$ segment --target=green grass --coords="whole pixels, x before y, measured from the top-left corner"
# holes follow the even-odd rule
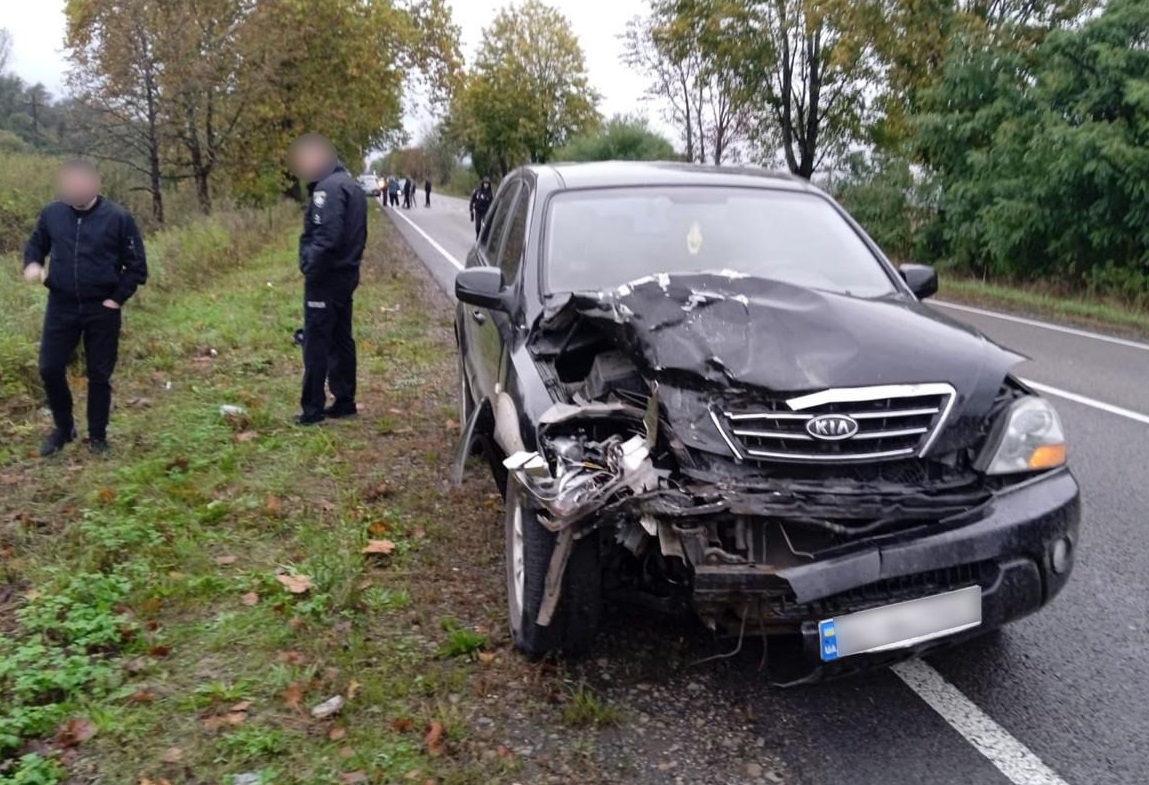
[[[983,282],[972,279],[950,277],[942,273],[939,297],[958,302],[1017,313],[1088,328],[1125,333],[1141,337],[1149,337],[1149,311],[1133,308],[1124,304],[1103,299],[1084,297],[1069,297],[1030,287],[1017,287]]]
[[[618,708],[610,704],[596,692],[584,685],[579,685],[568,690],[562,713],[562,722],[572,728],[600,728],[618,725],[622,719],[622,713]]]
[[[460,523],[496,518],[483,493],[450,491],[443,483],[455,435],[450,327],[425,306],[424,284],[395,267],[387,225],[374,224],[371,258],[357,302],[362,415],[356,420],[303,430],[289,425],[298,397],[300,357],[290,338],[300,319],[299,286],[290,224],[273,216],[243,221],[221,218],[192,237],[203,264],[174,248],[179,238],[161,239],[157,279],[127,308],[112,430],[114,457],[101,461],[76,448],[49,462],[29,458],[47,424],[37,409],[34,351],[44,293],[10,284],[0,296],[4,401],[0,409],[0,785],[53,785],[70,777],[116,783],[186,781],[230,783],[237,774],[255,773],[280,785],[339,782],[339,776],[362,771],[373,782],[499,782],[516,764],[481,752],[468,738],[464,700],[492,667],[477,658],[499,613],[471,572],[459,573],[448,555],[468,552],[476,569],[492,572],[483,528]],[[340,694],[347,706],[331,719],[314,719],[310,708]],[[384,558],[362,553],[369,538],[396,542],[396,552]],[[434,722],[446,728],[445,742],[430,749],[424,732]],[[253,220],[268,221],[254,239],[241,241],[234,234]],[[223,403],[245,408],[238,419],[220,416]],[[82,403],[82,374],[72,376]]]

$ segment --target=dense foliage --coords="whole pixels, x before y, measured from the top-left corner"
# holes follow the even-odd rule
[[[577,136],[555,153],[554,160],[579,162],[619,160],[632,161],[667,161],[679,158],[672,145],[667,139],[651,129],[645,119],[617,116],[612,118],[596,130]]]
[[[528,162],[546,162],[552,158],[555,150],[577,135],[596,126],[599,118],[596,108],[598,96],[589,83],[582,49],[565,16],[538,0],[526,0],[522,4],[504,7],[485,30],[476,59],[455,97],[449,123],[452,134],[472,157],[475,169],[485,174],[504,175],[516,166]]]

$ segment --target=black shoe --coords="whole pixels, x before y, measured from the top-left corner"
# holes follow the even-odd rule
[[[324,416],[328,418],[335,419],[354,417],[358,415],[358,409],[355,403],[337,403],[324,409]]]
[[[294,424],[301,426],[309,426],[322,423],[326,418],[324,414],[313,415],[299,414],[294,419]]]
[[[40,450],[40,457],[45,458],[53,456],[62,451],[67,444],[73,441],[78,437],[74,428],[67,430],[59,428],[55,428],[49,435],[43,443]]]
[[[106,438],[91,438],[88,445],[89,451],[94,455],[101,456],[106,455],[110,452],[111,448]]]

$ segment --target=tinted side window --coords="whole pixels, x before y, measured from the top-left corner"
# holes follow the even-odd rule
[[[499,249],[509,214],[520,187],[519,183],[515,182],[497,196],[495,200],[483,229],[481,240],[481,245],[489,262],[493,262],[493,258]]]
[[[497,262],[504,274],[504,280],[509,283],[516,279],[521,265],[526,243],[527,221],[531,198],[530,188],[524,186],[520,190],[519,195],[510,216],[505,240]]]

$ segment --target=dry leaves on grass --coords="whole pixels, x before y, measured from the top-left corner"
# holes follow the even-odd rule
[[[289,575],[281,574],[276,576],[276,580],[289,592],[293,594],[303,594],[315,587],[311,576],[301,575]]]
[[[255,592],[250,592],[245,594],[241,598],[241,602],[244,606],[251,607],[257,605],[260,600],[259,594]]]
[[[173,747],[166,750],[161,756],[161,762],[169,764],[179,763],[184,758],[184,752],[181,748]]]
[[[355,771],[353,772],[341,773],[339,776],[340,781],[349,785],[356,785],[369,782],[368,775],[363,771]]]
[[[239,557],[232,555],[225,555],[214,558],[214,563],[220,566],[228,566],[236,563]]]
[[[373,540],[368,540],[368,544],[362,550],[363,554],[389,556],[396,550],[396,544],[389,540]]]
[[[306,663],[306,656],[299,652],[293,650],[281,651],[277,656],[277,660],[282,663],[294,666],[300,666]]]
[[[274,496],[269,496],[265,504],[265,508],[268,513],[272,515],[279,515],[282,510],[282,502],[280,498],[273,495]]]
[[[237,433],[234,438],[237,443],[248,443],[257,439],[259,435],[258,432],[252,431],[242,431],[244,432]]]
[[[306,690],[306,686],[302,683],[297,682],[290,685],[285,689],[282,695],[284,701],[288,708],[296,712],[302,712],[302,703]]]
[[[96,728],[90,721],[84,718],[71,718],[66,721],[58,728],[54,737],[55,744],[60,747],[76,747],[91,739],[96,733]]]
[[[443,724],[437,720],[432,720],[429,725],[425,737],[425,743],[428,754],[434,757],[439,757],[446,753],[446,747],[445,730]]]

